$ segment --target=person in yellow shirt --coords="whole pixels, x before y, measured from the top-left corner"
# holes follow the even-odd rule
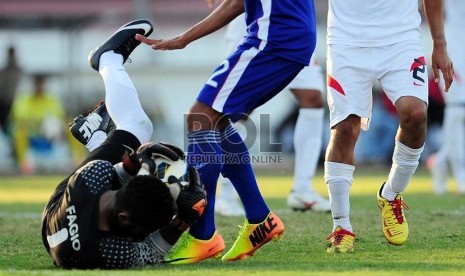
[[[14,141],[17,161],[22,172],[27,174],[35,172],[44,168],[48,164],[66,164],[66,154],[64,154],[61,145],[63,140],[64,128],[64,120],[65,112],[60,100],[45,90],[46,75],[36,75],[32,77],[34,86],[32,93],[22,95],[16,98],[13,107],[13,114]],[[65,157],[64,162],[55,162],[57,155]]]

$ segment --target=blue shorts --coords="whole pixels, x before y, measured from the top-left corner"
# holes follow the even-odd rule
[[[213,72],[200,92],[197,100],[211,107],[215,110],[228,116],[234,122],[240,120],[245,114],[249,114],[255,109],[268,101],[284,89],[302,69],[304,65],[268,53],[264,53],[256,48],[241,45],[238,50],[221,63]]]

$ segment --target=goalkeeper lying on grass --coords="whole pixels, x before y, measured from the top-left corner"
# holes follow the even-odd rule
[[[188,182],[182,182],[178,178],[170,179],[171,184],[164,183],[153,175],[137,175],[142,165],[154,173],[156,169],[154,159],[159,157],[174,161],[185,159],[182,150],[171,145],[149,142],[153,129],[151,122],[141,107],[136,90],[122,65],[139,43],[134,38],[136,33],[149,36],[153,27],[147,20],[138,20],[129,23],[119,29],[101,46],[89,56],[90,65],[101,74],[105,85],[106,95],[105,103],[100,104],[86,116],[78,116],[70,127],[71,133],[90,150],[90,154],[77,169],[59,184],[43,211],[42,228],[43,242],[55,265],[64,268],[100,268],[107,269],[136,267],[162,262],[164,257],[186,229],[202,215],[206,202],[206,195],[197,173],[193,167],[188,168]]]

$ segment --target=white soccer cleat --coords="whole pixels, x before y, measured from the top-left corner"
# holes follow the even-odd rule
[[[294,210],[299,211],[305,211],[310,210],[308,211],[323,212],[331,212],[330,204],[329,200],[324,198],[315,192],[308,191],[303,193],[299,193],[292,191],[287,198],[287,205]]]
[[[224,198],[218,197],[217,199],[216,197],[215,208],[215,213],[225,216],[245,216],[245,212],[242,205],[241,204],[237,199],[233,198]]]

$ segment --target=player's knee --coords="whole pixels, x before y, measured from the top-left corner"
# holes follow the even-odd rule
[[[414,97],[409,97],[405,96],[407,97],[402,97],[395,103],[399,119],[399,122],[401,129],[408,130],[419,130],[426,127],[427,115],[427,107],[426,103],[419,99]]]
[[[203,113],[188,113],[186,117],[187,126],[189,132],[194,131],[202,130],[213,129],[213,122],[212,120],[207,114]]]
[[[306,98],[299,100],[299,107],[302,108],[322,108],[323,106],[323,101],[321,97],[317,98]]]
[[[149,134],[151,136],[153,133],[153,124],[149,117],[147,117],[143,119],[141,123],[143,128],[146,130],[147,134]]]
[[[137,135],[136,135],[142,143],[149,142],[153,134],[153,124],[149,118],[148,117],[144,117],[143,119],[142,117],[137,125],[138,127]]]
[[[400,121],[400,125],[402,129],[420,129],[426,126],[427,119],[427,115],[426,106],[424,105],[412,105],[410,108],[406,109],[400,114],[399,115]]]
[[[335,126],[332,130],[332,140],[336,143],[351,144],[355,145],[356,142],[360,133],[360,118],[355,116],[349,116],[348,118],[342,121]]]
[[[292,91],[298,102],[300,108],[322,108],[323,106],[323,99],[320,91],[316,90],[302,89],[294,89],[290,91]]]
[[[210,107],[202,103],[197,102],[190,110],[186,117],[186,121],[189,132],[193,131],[214,129],[217,128],[218,123],[223,115]]]

